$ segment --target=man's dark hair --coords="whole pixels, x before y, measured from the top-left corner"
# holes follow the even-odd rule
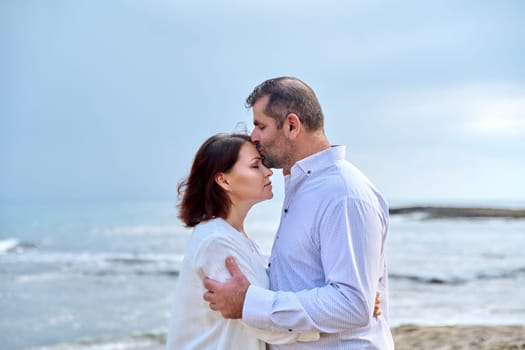
[[[289,113],[295,113],[299,118],[301,122],[307,130],[311,131],[322,130],[324,126],[324,116],[319,102],[312,88],[302,81],[293,77],[279,77],[264,81],[253,90],[246,100],[246,107],[251,108],[261,98],[265,96],[270,96],[266,107],[264,113],[276,120],[277,126],[281,130],[285,119]]]

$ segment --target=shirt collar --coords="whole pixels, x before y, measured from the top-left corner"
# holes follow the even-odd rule
[[[341,145],[336,145],[307,157],[297,162],[292,166],[291,171],[291,177],[295,177],[303,174],[308,176],[313,174],[331,165],[336,161],[344,159],[346,151],[345,146]]]

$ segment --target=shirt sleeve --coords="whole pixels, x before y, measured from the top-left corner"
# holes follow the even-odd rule
[[[208,277],[221,282],[227,281],[231,276],[225,265],[225,261],[228,256],[233,256],[240,268],[252,285],[260,285],[262,281],[258,281],[253,264],[257,263],[253,256],[251,251],[246,251],[238,245],[224,237],[215,237],[202,243],[195,256],[194,267],[201,274],[202,278]],[[305,342],[314,341],[319,339],[319,333],[315,331],[314,332],[296,333],[275,331],[255,328],[246,324],[240,320],[247,334],[255,337],[267,343],[274,344],[288,344],[300,341]]]
[[[324,333],[338,333],[349,329],[367,326],[372,319],[375,296],[383,270],[383,240],[386,222],[378,211],[372,206],[365,202],[351,198],[346,198],[338,203],[330,205],[320,221],[318,229],[320,255],[325,278],[325,284],[317,288],[295,292],[271,291],[255,286],[250,286],[245,301],[243,312],[243,320],[251,326],[279,331],[298,332],[318,331]]]

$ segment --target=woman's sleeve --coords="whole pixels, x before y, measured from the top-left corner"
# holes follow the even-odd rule
[[[237,243],[223,236],[219,237],[213,237],[203,242],[200,246],[195,256],[194,265],[195,270],[198,271],[202,278],[207,277],[223,283],[232,277],[231,276],[225,265],[225,261],[228,256],[233,256],[240,269],[245,275],[251,284],[260,286],[262,282],[257,280],[254,264],[259,263],[259,259],[255,259],[252,251],[245,250]],[[239,320],[248,334],[270,344],[287,344],[299,341],[305,342],[319,340],[319,332],[303,333],[292,333],[278,332],[250,327],[241,320]]]

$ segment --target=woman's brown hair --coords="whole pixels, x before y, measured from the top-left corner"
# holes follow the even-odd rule
[[[187,227],[193,227],[201,222],[209,220],[215,217],[227,218],[231,205],[230,199],[226,192],[215,182],[216,175],[222,172],[228,172],[234,165],[238,159],[241,147],[245,143],[250,141],[250,136],[243,134],[217,134],[207,139],[200,147],[194,159],[190,173],[187,179],[180,182],[178,186],[178,193],[180,201],[178,205],[179,211],[179,217]]]

